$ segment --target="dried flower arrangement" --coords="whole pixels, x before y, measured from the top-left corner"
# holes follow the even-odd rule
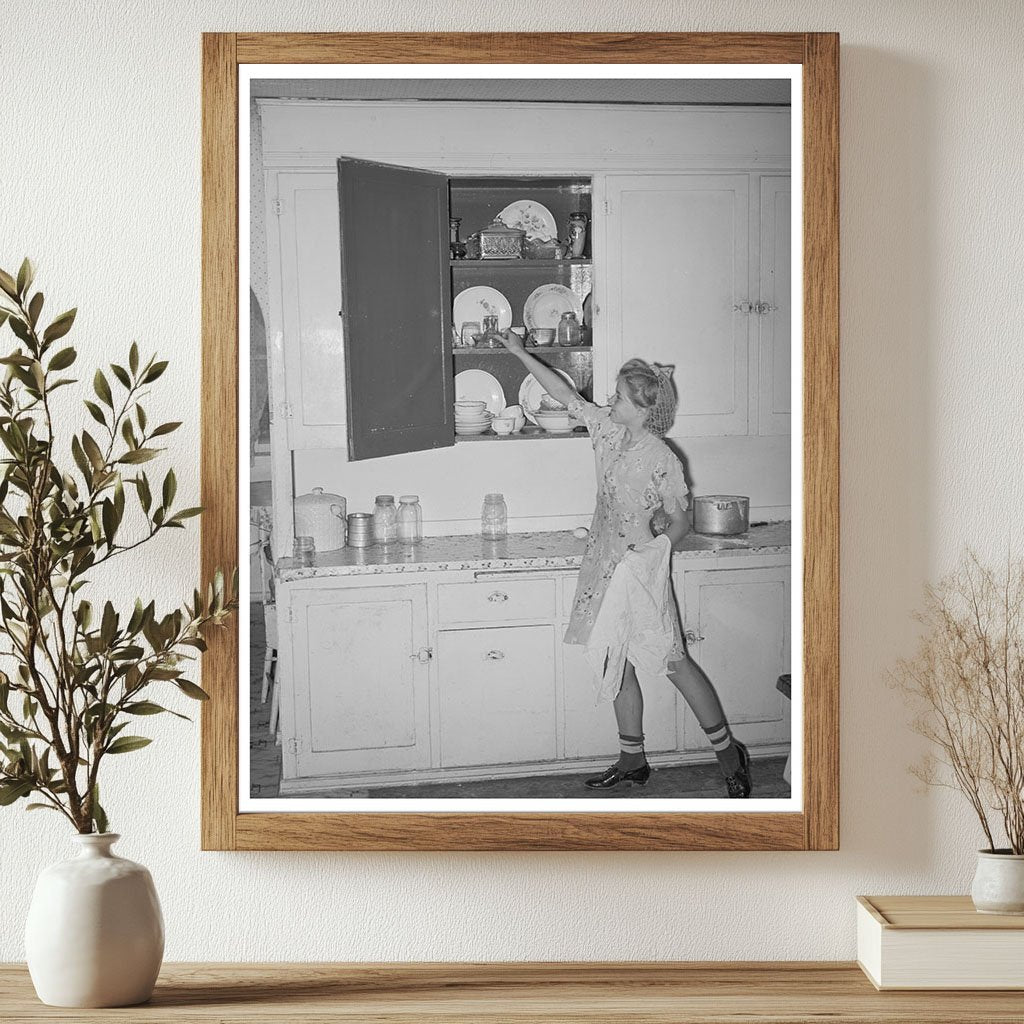
[[[915,656],[899,662],[893,677],[896,684],[918,710],[912,728],[938,746],[939,758],[932,754],[911,770],[923,783],[957,789],[969,800],[979,820],[991,852],[1024,854],[1024,561],[1008,558],[1005,572],[996,572],[982,565],[973,553],[968,553],[962,564],[935,585],[926,587],[924,609],[914,616],[924,627]]]

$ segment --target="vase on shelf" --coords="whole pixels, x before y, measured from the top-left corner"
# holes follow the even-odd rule
[[[568,235],[570,248],[569,255],[574,258],[579,258],[583,256],[586,244],[587,232],[587,218],[585,213],[577,212],[569,215]]]
[[[81,1008],[130,1006],[145,1002],[151,995],[161,967],[164,945],[163,917],[150,872],[141,865],[114,855],[110,847],[121,837],[111,833],[74,835],[80,849],[78,856],[47,867],[39,875],[27,918],[25,940],[27,965],[38,997],[46,1005]]]

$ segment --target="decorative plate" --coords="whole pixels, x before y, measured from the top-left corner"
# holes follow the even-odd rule
[[[523,320],[526,328],[556,328],[563,312],[573,311],[579,323],[583,322],[583,305],[581,300],[571,289],[557,283],[549,283],[536,288],[528,297],[524,306]]]
[[[536,378],[532,374],[528,374],[521,384],[519,392],[519,403],[523,409],[525,415],[530,422],[537,426],[535,413],[540,406],[541,400],[548,393]],[[575,383],[569,374],[562,370],[555,367],[550,367],[563,377],[572,388],[576,390]]]
[[[486,402],[488,411],[496,416],[506,405],[504,392],[498,380],[488,372],[478,369],[469,369],[457,373],[454,380],[456,400],[481,400]]]
[[[528,240],[557,239],[557,225],[554,217],[546,207],[532,200],[520,200],[510,204],[499,213],[497,218],[508,227],[524,230]]]
[[[472,286],[461,291],[455,298],[453,304],[453,326],[461,332],[461,326],[464,322],[471,321],[482,325],[484,316],[497,315],[499,319],[499,330],[504,330],[512,325],[512,308],[507,298],[498,290],[488,286]]]

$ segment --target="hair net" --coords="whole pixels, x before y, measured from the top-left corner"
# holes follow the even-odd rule
[[[646,426],[651,433],[663,438],[671,428],[674,422],[677,404],[675,389],[671,377],[674,367],[651,364],[651,368],[657,378],[657,397],[650,411]]]

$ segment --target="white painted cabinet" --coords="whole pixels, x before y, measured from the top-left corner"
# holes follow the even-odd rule
[[[437,643],[440,764],[445,767],[553,760],[556,756],[555,630],[552,624],[441,631]]]
[[[791,428],[791,263],[791,189],[789,175],[764,175],[759,178],[760,204],[759,282],[758,353],[757,432],[762,435],[788,435]]]
[[[408,770],[430,766],[431,754],[428,701],[430,650],[427,628],[426,586],[412,585],[290,588],[292,662],[294,683],[293,713],[282,720],[294,722],[294,751],[297,776],[307,777],[390,770]]]
[[[585,771],[602,765],[619,750],[612,703],[595,704],[593,675],[581,647],[562,643],[577,574],[561,570],[496,573],[455,570],[410,574],[397,572],[364,577],[328,577],[280,584],[279,601],[288,617],[283,676],[284,792]],[[709,555],[677,561],[674,584],[685,630],[691,634],[690,653],[707,671],[738,735],[754,748],[780,749],[789,739],[789,706],[774,688],[778,675],[790,669],[788,557],[751,554],[740,558]],[[646,750],[658,764],[709,759],[709,743],[685,703],[667,679],[644,690]]]
[[[689,652],[711,679],[736,735],[749,745],[784,743],[790,739],[790,705],[776,689],[777,676],[790,671],[790,569],[788,564],[767,567],[688,569],[682,573],[683,621]],[[691,711],[680,701],[684,750],[706,749],[707,739]]]

